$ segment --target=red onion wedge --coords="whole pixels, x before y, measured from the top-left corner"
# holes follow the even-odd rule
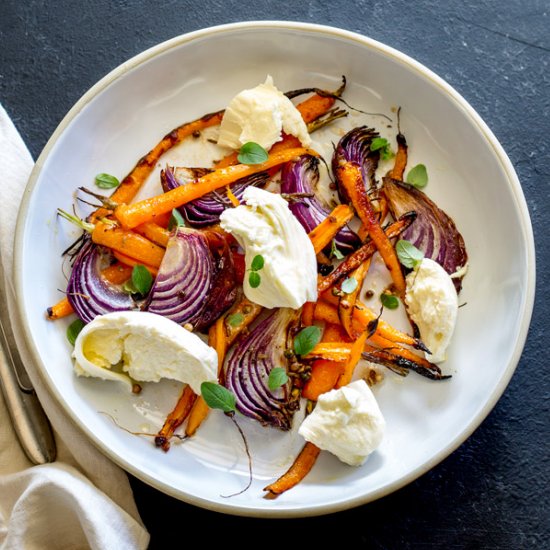
[[[386,176],[383,180],[382,190],[386,197],[392,216],[397,217],[409,211],[414,211],[418,214],[416,220],[402,233],[401,238],[409,241],[424,253],[426,257],[438,262],[451,276],[467,265],[468,257],[463,237],[457,229],[453,220],[442,210],[424,193],[418,189],[404,182]],[[453,278],[456,290],[460,293],[463,276],[458,276]]]
[[[235,271],[228,243],[221,234],[213,231],[202,231],[178,226],[171,235],[157,276],[149,294],[145,309],[150,312],[164,316],[180,324],[191,324],[194,330],[203,331],[233,303],[236,297]]]
[[[375,173],[378,165],[380,155],[379,151],[371,151],[371,145],[374,139],[380,136],[374,129],[362,126],[351,130],[342,137],[336,147],[332,159],[332,166],[334,175],[338,173],[338,167],[341,161],[351,162],[358,165],[361,169],[362,175],[367,189],[376,189]],[[339,186],[338,191],[342,202],[349,203],[350,201],[343,189]]]
[[[281,193],[289,196],[289,208],[308,234],[331,213],[324,208],[314,194],[319,178],[319,159],[310,155],[304,155],[296,160],[287,163],[283,166],[281,176]],[[357,249],[361,244],[359,237],[346,226],[337,233],[334,241],[337,248],[345,255]]]
[[[299,319],[299,312],[286,307],[274,310],[233,347],[229,354],[224,367],[225,386],[235,394],[237,408],[241,413],[262,423],[284,430],[290,430],[293,414],[299,406],[299,396],[293,396],[290,379],[283,386],[271,391],[268,386],[269,374],[274,367],[287,367],[287,360],[285,350],[292,349],[291,342],[292,331]]]
[[[76,314],[83,322],[88,323],[93,320],[96,316],[111,312],[138,309],[137,305],[129,294],[123,291],[121,286],[111,284],[101,276],[101,268],[106,267],[111,259],[110,255],[101,247],[93,243],[90,237],[85,235],[82,245],[74,260],[67,288],[67,297]]]
[[[179,210],[189,225],[193,227],[201,228],[218,223],[220,214],[227,208],[234,206],[224,190],[209,193],[180,207]],[[195,180],[213,170],[202,168],[174,168],[169,167],[161,171],[161,185],[165,192],[182,185],[192,185]],[[240,202],[244,191],[250,185],[262,187],[266,184],[269,176],[265,171],[241,179],[231,185],[231,191]]]

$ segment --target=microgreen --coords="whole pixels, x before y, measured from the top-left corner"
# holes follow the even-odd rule
[[[214,382],[205,381],[201,385],[201,395],[208,406],[213,409],[219,409],[227,413],[236,411],[236,399],[234,394],[226,388]]]
[[[228,325],[232,327],[236,327],[240,325],[244,320],[244,315],[241,313],[236,313],[229,315],[226,319]]]
[[[402,265],[408,268],[415,268],[421,262],[424,257],[424,253],[408,241],[402,239],[397,242],[396,247],[396,251],[398,258]]]
[[[240,147],[238,157],[238,161],[243,164],[260,164],[264,162],[268,159],[268,152],[260,145],[254,142],[248,142]]]
[[[95,184],[99,187],[103,189],[111,189],[116,187],[120,185],[120,181],[115,176],[105,173],[101,173],[96,175],[95,180]]]
[[[413,186],[417,188],[422,188],[426,186],[428,182],[428,176],[426,166],[423,164],[418,164],[411,169],[408,173],[406,177],[406,182]]]
[[[388,160],[394,157],[394,153],[391,148],[390,144],[386,138],[378,137],[372,140],[370,147],[370,151],[380,151],[380,158],[383,160]]]
[[[85,325],[85,323],[80,319],[75,319],[67,328],[66,335],[69,342],[74,346],[76,339],[78,335]]]
[[[349,294],[353,292],[357,289],[358,283],[358,282],[355,278],[351,277],[344,280],[341,285],[341,289],[343,293]]]
[[[285,369],[281,367],[275,367],[270,371],[268,381],[268,387],[270,390],[274,390],[286,384],[288,380],[288,376]]]
[[[380,299],[383,306],[388,309],[397,309],[399,305],[399,300],[395,295],[385,292],[384,292],[380,295]]]
[[[123,286],[124,291],[130,294],[139,294],[142,296],[146,296],[149,292],[153,283],[153,277],[146,267],[142,265],[135,265],[133,268],[131,278],[126,281]]]
[[[264,267],[264,259],[262,255],[257,255],[252,259],[248,281],[251,288],[256,288],[260,285],[261,281],[261,275],[257,272]]]
[[[181,227],[185,226],[185,222],[182,215],[181,214],[177,209],[173,209],[171,213],[171,216],[168,225],[168,230],[172,231],[173,229],[177,227]]]
[[[334,238],[331,242],[331,249],[330,256],[336,258],[337,260],[341,260],[345,257],[344,256],[341,251],[337,248]]]
[[[294,343],[294,351],[296,354],[301,356],[306,355],[312,351],[316,344],[320,341],[322,333],[321,330],[318,326],[313,325],[304,328],[295,336]]]

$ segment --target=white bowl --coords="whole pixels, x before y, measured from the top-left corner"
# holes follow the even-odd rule
[[[19,306],[28,344],[52,393],[82,430],[106,455],[135,476],[170,495],[201,507],[240,515],[282,517],[314,515],[346,509],[384,496],[420,476],[459,446],[485,418],[505,389],[521,355],[533,306],[535,271],[533,236],[525,200],[512,165],[491,131],[464,99],[438,76],[404,54],[363,36],[330,27],[291,22],[249,22],[214,27],[178,37],[153,48],[124,63],[92,87],[67,114],[36,163],[20,213],[16,235],[15,278]],[[401,127],[410,145],[410,166],[423,161],[431,176],[426,192],[453,217],[465,239],[471,262],[460,298],[462,306],[445,370],[454,374],[449,382],[435,383],[414,374],[402,379],[389,373],[375,392],[389,429],[381,447],[359,468],[348,467],[324,452],[308,477],[296,487],[275,500],[264,499],[262,487],[285,471],[302,444],[296,433],[281,435],[242,419],[253,455],[254,479],[250,489],[232,498],[223,497],[246,486],[248,470],[240,439],[224,416],[213,412],[196,436],[164,453],[155,448],[150,438],[134,436],[119,428],[108,415],[131,431],[156,431],[179,394],[177,383],[149,384],[140,396],[129,396],[118,384],[79,378],[74,376],[65,331],[70,320],[45,321],[44,309],[57,301],[66,283],[60,255],[77,233],[56,218],[56,207],[70,208],[75,187],[89,184],[100,171],[122,176],[166,133],[179,124],[224,107],[234,93],[263,81],[269,73],[281,90],[314,86],[335,90],[344,74],[349,82],[345,96],[350,103],[367,111],[390,113],[393,106],[402,107]],[[396,130],[385,128],[380,117],[372,119],[392,140]]]

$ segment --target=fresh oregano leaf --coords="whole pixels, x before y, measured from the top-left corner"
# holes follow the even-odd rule
[[[240,148],[238,156],[238,161],[243,164],[259,164],[265,162],[268,158],[268,152],[260,145],[254,142],[247,142]]]
[[[411,169],[408,173],[406,177],[406,182],[413,186],[417,188],[422,188],[426,186],[428,182],[428,176],[426,166],[423,164],[418,164]]]
[[[95,180],[95,184],[99,187],[103,189],[111,189],[116,187],[120,185],[120,181],[115,176],[105,173],[101,173],[96,175]]]
[[[394,154],[388,141],[386,138],[378,137],[372,140],[370,147],[371,151],[380,151],[380,158],[383,160],[388,160],[393,158]]]
[[[397,242],[396,247],[396,252],[399,260],[401,264],[408,268],[414,268],[421,262],[424,257],[424,253],[408,241],[402,239]]]
[[[286,384],[288,380],[288,376],[285,369],[281,367],[275,367],[270,371],[268,381],[268,387],[270,390],[274,390]]]
[[[341,287],[342,292],[349,294],[353,292],[357,289],[358,283],[358,281],[354,278],[353,277],[349,277],[342,282]]]
[[[255,255],[251,263],[251,270],[253,271],[257,271],[261,270],[264,266],[264,259],[262,255]]]
[[[388,309],[397,309],[399,305],[399,300],[395,295],[385,292],[380,295],[380,299],[383,306]]]
[[[76,339],[78,335],[85,325],[85,323],[80,319],[75,319],[68,327],[66,333],[67,338],[70,343],[74,346]]]
[[[133,267],[131,279],[133,285],[137,292],[143,296],[146,296],[149,292],[153,283],[153,278],[150,272],[145,266],[141,265],[136,265]]]
[[[255,271],[251,271],[249,274],[249,278],[248,280],[251,288],[258,288],[261,282],[261,278],[259,274]]]
[[[181,214],[177,209],[173,209],[171,213],[171,216],[168,225],[168,230],[171,231],[175,228],[178,227],[183,227],[185,226],[185,222],[182,215]]]
[[[219,409],[225,412],[235,412],[236,408],[236,399],[234,394],[226,388],[216,383],[206,381],[201,384],[201,395],[208,406],[213,409]]]
[[[296,355],[304,356],[311,352],[315,346],[321,339],[322,331],[318,326],[313,325],[304,328],[294,337],[294,351]]]
[[[235,314],[228,315],[226,319],[228,325],[232,327],[236,327],[240,325],[244,320],[244,315],[241,313],[233,313]]]
[[[343,260],[344,256],[341,251],[337,248],[334,238],[331,242],[331,250],[330,255],[338,260]]]

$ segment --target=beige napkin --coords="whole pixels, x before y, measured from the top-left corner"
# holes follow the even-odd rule
[[[37,393],[54,429],[58,451],[56,463],[32,467],[19,445],[0,392],[0,549],[78,549],[83,548],[106,549],[135,549],[148,548],[149,536],[140,519],[126,473],[97,450],[65,415],[44,386],[32,362],[24,358],[26,350],[21,350]],[[3,209],[0,218],[0,252],[6,272],[11,274],[13,255],[13,241],[18,207],[28,178],[33,166],[32,158],[5,110],[0,104],[0,162]],[[70,449],[63,442],[70,442]],[[5,359],[0,352],[0,361]]]

